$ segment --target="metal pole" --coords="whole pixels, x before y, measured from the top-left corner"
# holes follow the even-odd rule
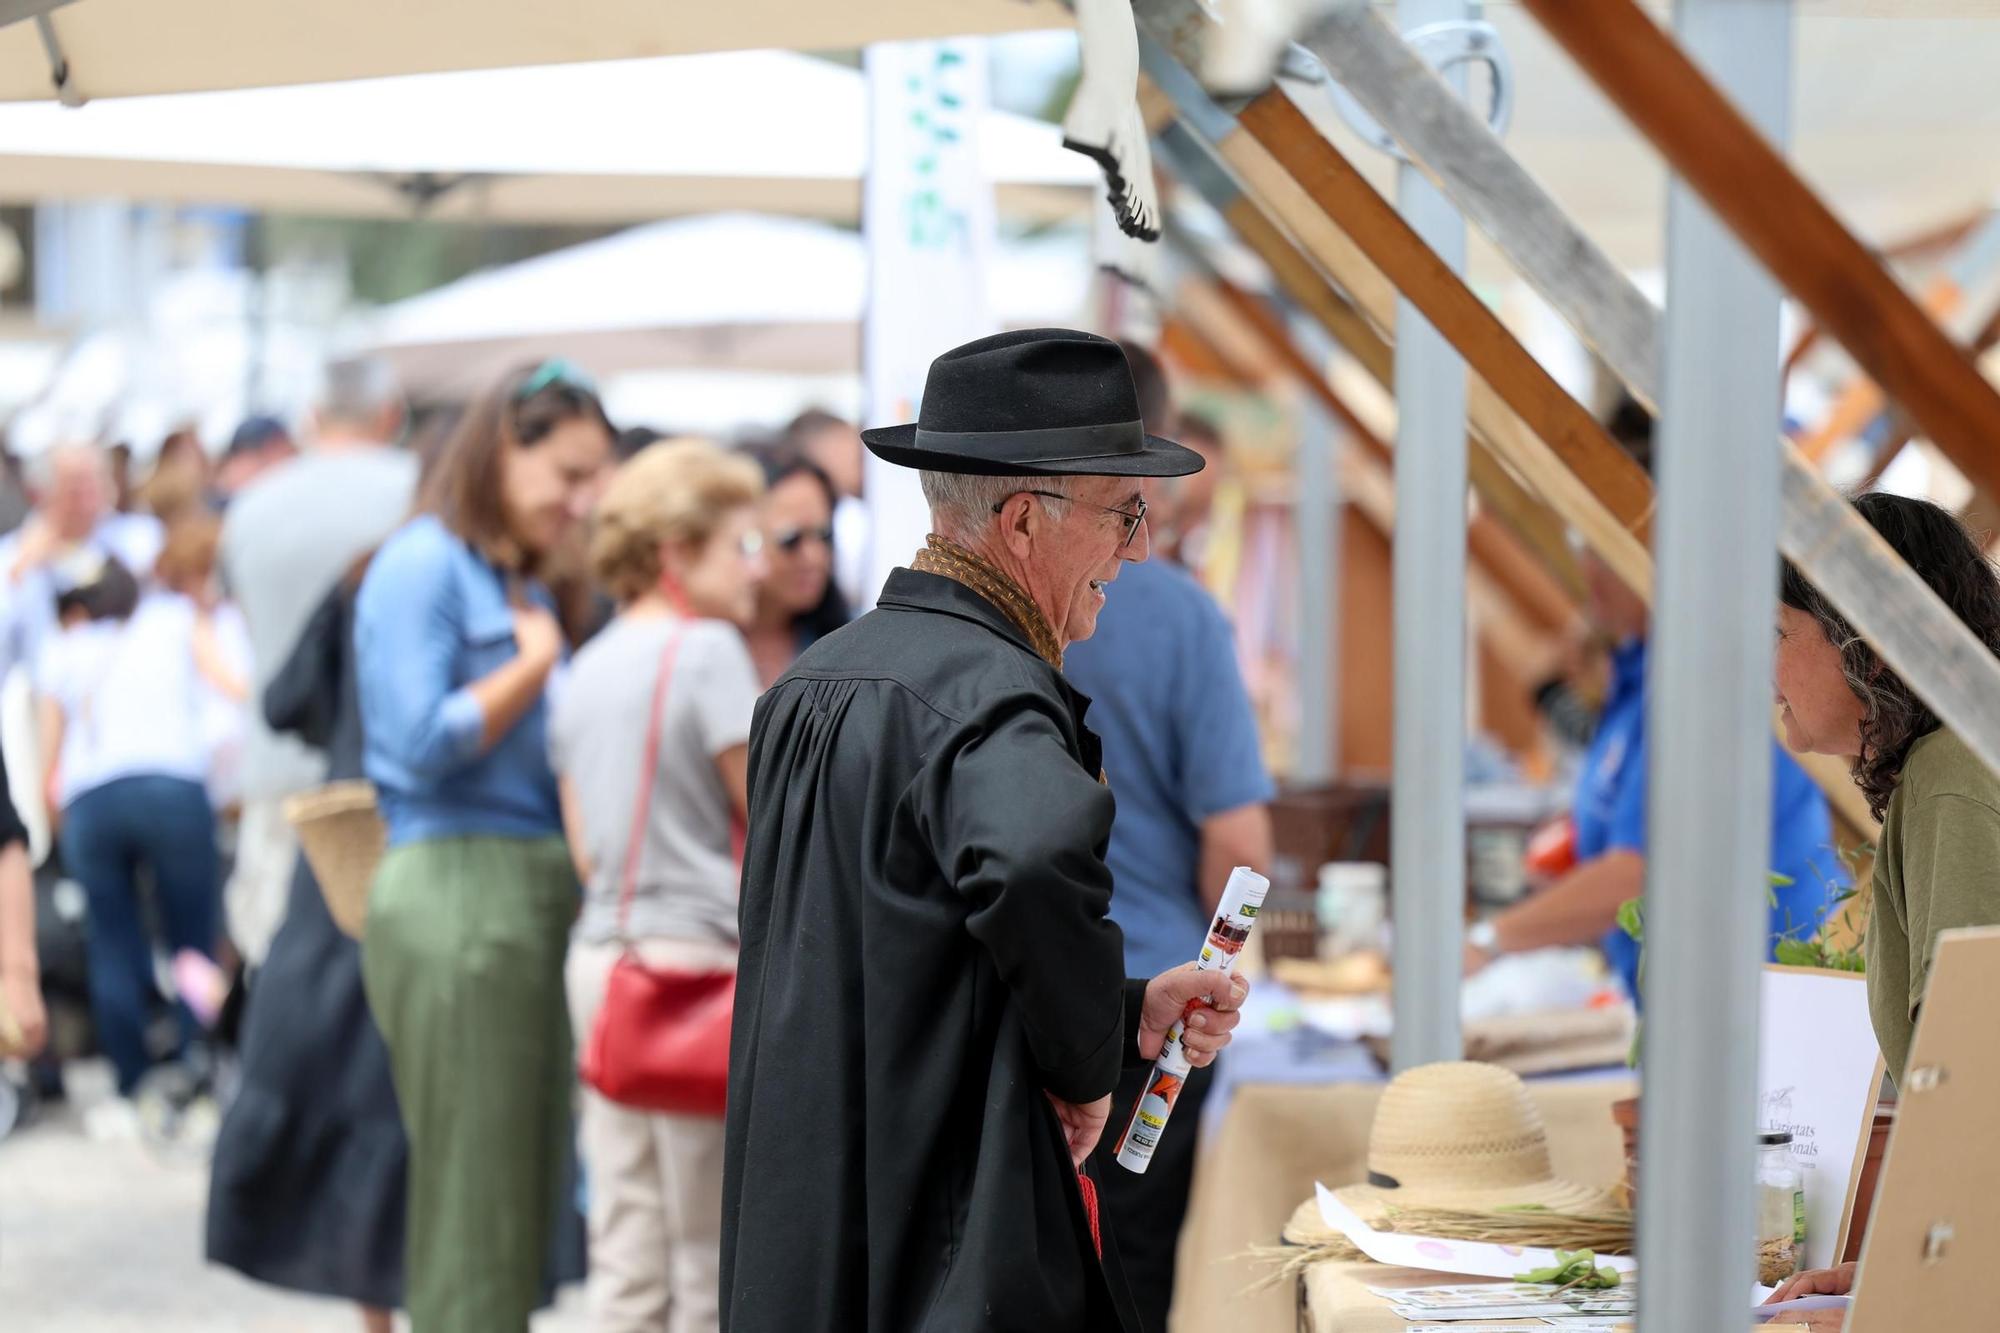
[[[1399,413],[1395,465],[1397,509],[1393,548],[1394,658],[1395,682],[1391,851],[1393,870],[1395,996],[1392,1056],[1396,1070],[1462,1056],[1459,1007],[1465,895],[1464,757],[1465,744],[1466,369],[1449,344],[1407,301],[1399,301],[1396,322],[1395,396]],[[1465,269],[1465,223],[1443,193],[1407,162],[1398,171],[1398,207],[1417,232],[1456,272]],[[1399,0],[1397,18],[1403,29],[1469,17],[1466,0]]]
[[[1300,783],[1320,784],[1331,780],[1337,770],[1337,724],[1338,604],[1341,582],[1338,451],[1342,445],[1338,428],[1320,402],[1308,397],[1304,405],[1297,459],[1295,526],[1298,572],[1298,749],[1292,770]],[[1296,317],[1291,322],[1295,337],[1310,356],[1320,342]]]
[[[1754,1269],[1754,1131],[1756,1127],[1759,967],[1766,945],[1771,799],[1770,679],[1777,556],[1779,456],[1770,443],[1780,423],[1779,290],[1696,197],[1677,179],[1669,195],[1662,429],[1658,449],[1657,595],[1649,684],[1650,790],[1647,876],[1644,1084],[1640,1211],[1641,1328],[1656,1333],[1740,1327]],[[1791,0],[1676,0],[1675,27],[1680,40],[1774,143],[1787,136],[1791,58]]]

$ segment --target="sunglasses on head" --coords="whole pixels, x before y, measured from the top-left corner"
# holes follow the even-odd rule
[[[835,534],[831,525],[816,527],[790,527],[778,530],[772,535],[771,545],[788,554],[794,553],[809,539],[831,548]]]
[[[543,362],[528,374],[514,392],[513,398],[516,403],[522,403],[548,389],[558,387],[574,392],[596,396],[595,382],[572,363],[562,358],[552,358]]]

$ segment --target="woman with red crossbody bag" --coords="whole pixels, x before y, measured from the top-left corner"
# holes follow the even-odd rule
[[[550,730],[566,828],[586,894],[567,961],[567,987],[583,1082],[579,1137],[589,1199],[591,1307],[601,1333],[699,1333],[717,1328],[724,1094],[736,957],[739,830],[746,806],[747,741],[759,682],[737,625],[749,617],[764,568],[755,514],[763,483],[756,466],[702,441],[651,445],[618,470],[596,511],[591,555],[599,578],[621,602],[619,616],[578,654],[557,698]]]

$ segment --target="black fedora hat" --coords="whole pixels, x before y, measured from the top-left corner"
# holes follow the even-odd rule
[[[923,470],[988,475],[1183,476],[1202,469],[1202,456],[1174,442],[1145,433],[1130,367],[1117,342],[1086,332],[1046,328],[1008,332],[983,338],[943,353],[930,366],[917,423],[862,431],[868,449],[887,462]]]

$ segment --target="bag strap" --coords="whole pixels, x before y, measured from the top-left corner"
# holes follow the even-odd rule
[[[636,890],[636,882],[658,762],[660,734],[667,688],[677,657],[685,622],[677,616],[661,656],[653,691],[645,740],[640,780],[624,866],[617,928],[619,939],[628,942],[629,916]]]

